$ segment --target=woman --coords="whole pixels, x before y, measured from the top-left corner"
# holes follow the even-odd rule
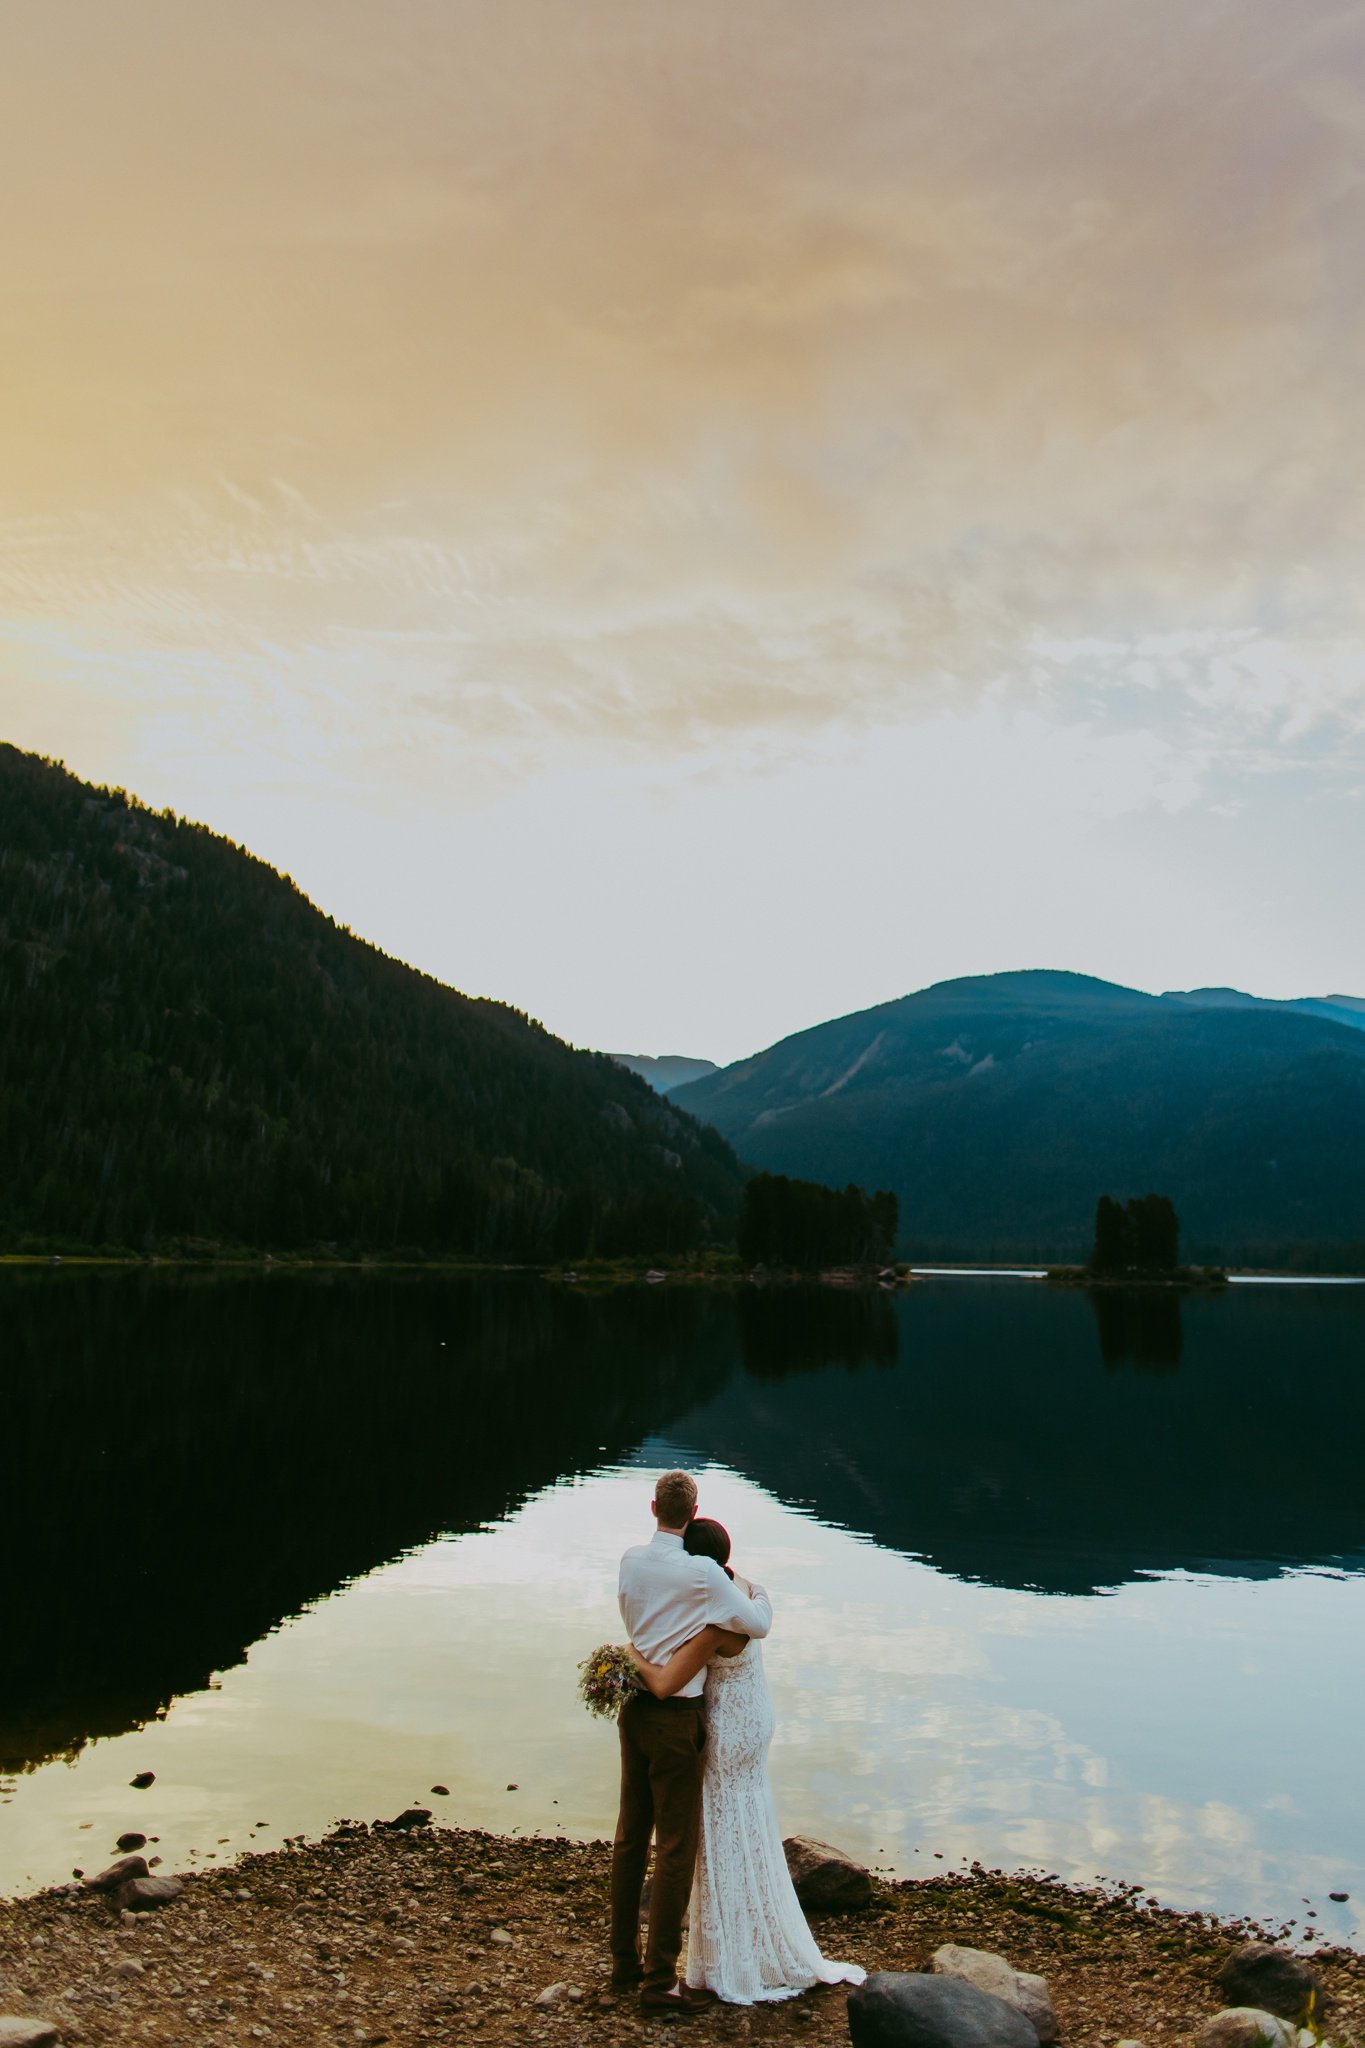
[[[859,1966],[824,1960],[806,1923],[787,1868],[766,1765],[775,1720],[758,1641],[712,1626],[686,1642],[663,1666],[650,1664],[631,1646],[631,1653],[645,1686],[658,1698],[668,1698],[706,1665],[707,1738],[702,1796],[702,1835],[690,1904],[687,1984],[709,1988],[723,2001],[744,2005],[792,1997],[818,1983],[861,1982],[866,1974]],[[729,1573],[730,1539],[720,1523],[699,1517],[690,1523],[684,1542],[690,1552],[712,1557]]]

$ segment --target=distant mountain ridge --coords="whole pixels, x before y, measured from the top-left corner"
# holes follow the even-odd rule
[[[1181,1213],[1186,1256],[1266,1265],[1365,1264],[1365,1002],[1355,997],[1279,1004],[1216,989],[1154,995],[1060,970],[1030,970],[948,981],[802,1032],[677,1092],[676,1102],[721,1129],[747,1164],[764,1170],[894,1191],[900,1200],[903,1246],[921,1256],[1034,1260],[1084,1257],[1097,1194],[1168,1193]]]
[[[1365,1031],[1365,998],[1337,995],[1283,999],[1264,998],[1230,988],[1211,987],[1185,991],[1166,991],[1162,999],[1193,1007],[1280,1010],[1320,1016]]]
[[[462,995],[357,939],[309,903],[290,880],[205,828],[80,781],[54,764],[0,745],[0,1246],[174,1249],[192,1245],[434,1254],[517,1261],[600,1252],[654,1256],[732,1233],[742,1176],[725,1142],[606,1057],[569,1047],[517,1010]]]
[[[639,1076],[660,1094],[667,1095],[694,1080],[703,1078],[720,1070],[717,1063],[709,1060],[679,1055],[654,1056],[638,1054],[609,1053],[607,1057]]]

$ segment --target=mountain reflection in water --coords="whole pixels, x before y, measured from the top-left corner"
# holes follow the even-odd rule
[[[631,1290],[597,1305],[541,1283],[345,1273],[225,1277],[196,1272],[71,1272],[4,1275],[0,1524],[8,1556],[25,1565],[8,1587],[4,1628],[20,1684],[4,1686],[0,1709],[0,1767],[18,1768],[138,1723],[242,1658],[250,1644],[300,1608],[437,1534],[477,1529],[557,1479],[619,1456],[726,1379],[731,1349],[705,1336],[721,1304],[681,1290],[661,1301]]]
[[[1359,1371],[1365,1305],[1354,1292],[1203,1299],[1055,1296],[1041,1287],[927,1283],[901,1297],[811,1289],[630,1288],[595,1298],[532,1279],[370,1274],[109,1273],[69,1270],[0,1276],[1,1532],[11,1564],[4,1617],[8,1672],[0,1702],[0,1768],[23,1769],[144,1721],[229,1666],[286,1617],[434,1535],[478,1529],[556,1481],[625,1460],[646,1438],[664,1436],[752,1478],[778,1498],[962,1579],[1085,1594],[1174,1567],[1258,1577],[1303,1563],[1365,1564],[1365,1383]]]
[[[1365,1290],[1283,1290],[1181,1299],[1171,1292],[1056,1293],[1034,1283],[937,1281],[895,1302],[900,1348],[894,1373],[816,1370],[785,1384],[778,1399],[753,1378],[728,1384],[681,1425],[684,1440],[814,1513],[959,1578],[1048,1593],[1093,1594],[1150,1574],[1180,1569],[1260,1578],[1300,1564],[1365,1569]],[[765,1350],[765,1305],[740,1302],[746,1357]],[[800,1315],[792,1299],[770,1311],[779,1320]]]

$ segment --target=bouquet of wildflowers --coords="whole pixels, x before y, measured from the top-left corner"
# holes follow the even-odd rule
[[[590,1713],[607,1718],[616,1718],[624,1705],[641,1687],[641,1681],[626,1646],[602,1645],[579,1665],[579,1694]]]

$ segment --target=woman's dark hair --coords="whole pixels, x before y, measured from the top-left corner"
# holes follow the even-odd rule
[[[732,1549],[728,1531],[717,1521],[710,1518],[694,1518],[688,1525],[684,1535],[684,1548],[689,1554],[709,1557],[722,1567],[733,1581],[734,1574],[727,1563]]]

